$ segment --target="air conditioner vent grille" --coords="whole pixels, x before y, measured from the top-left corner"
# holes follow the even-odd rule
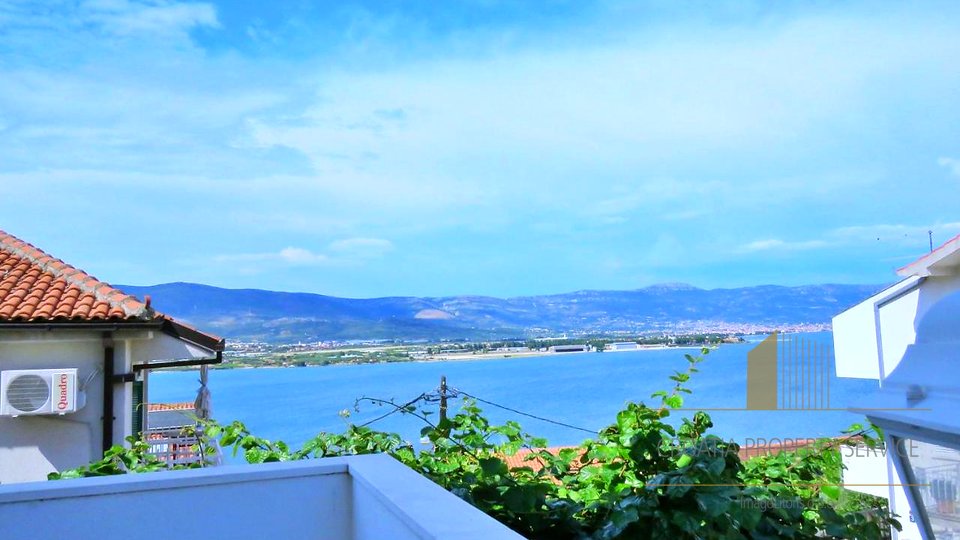
[[[50,391],[48,382],[38,375],[27,374],[16,377],[7,387],[7,399],[9,404],[20,411],[25,412],[33,412],[38,410],[44,406],[48,401],[50,397]]]
[[[0,416],[9,417],[40,415],[63,415],[73,413],[84,406],[84,396],[77,384],[77,368],[55,368],[46,369],[0,370]]]

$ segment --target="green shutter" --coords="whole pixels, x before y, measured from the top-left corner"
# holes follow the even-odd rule
[[[132,433],[139,438],[143,430],[144,407],[143,400],[143,381],[134,381],[132,389],[133,396],[132,401],[132,411],[131,415],[132,429]]]

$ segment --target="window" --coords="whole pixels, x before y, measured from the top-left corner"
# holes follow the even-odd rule
[[[960,450],[914,439],[901,439],[900,447],[901,456],[905,465],[909,468],[912,478],[911,484],[918,509],[924,513],[934,537],[941,540],[960,539],[960,481]]]

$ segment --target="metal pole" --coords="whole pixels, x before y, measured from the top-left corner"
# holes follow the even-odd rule
[[[445,422],[447,418],[447,384],[445,375],[442,375],[440,381],[440,386],[439,390],[440,396],[439,415],[441,424]]]
[[[114,414],[114,399],[115,347],[111,332],[105,332],[103,335],[103,392],[102,415],[102,452],[106,453],[113,445],[115,415]]]

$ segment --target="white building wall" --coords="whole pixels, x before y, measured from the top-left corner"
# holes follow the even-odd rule
[[[832,322],[837,376],[847,378],[879,379],[879,359],[876,332],[874,304],[871,300],[867,300],[834,317]]]
[[[69,415],[0,417],[0,484],[45,479],[48,473],[87,464],[100,455],[102,434],[101,416],[102,408],[103,376],[94,376],[85,389],[86,403],[83,409]],[[62,368],[78,368],[78,384],[94,374],[102,365],[103,352],[102,339],[98,333],[69,332],[5,332],[0,333],[0,370]]]
[[[833,327],[837,375],[841,377],[872,378],[881,382],[893,372],[903,358],[909,346],[917,342],[917,329],[926,314],[940,301],[960,289],[960,274],[933,276],[922,279],[910,278],[868,299],[834,318]],[[891,512],[898,515],[904,531],[893,534],[896,540],[921,540],[920,530],[912,515],[905,488],[891,460],[887,457],[881,458],[843,455],[844,467],[843,482],[854,490],[885,497],[889,500]],[[863,484],[888,484],[882,487]]]
[[[931,308],[938,302],[951,294],[960,290],[960,271],[956,274],[948,276],[933,276],[926,278],[921,289],[921,295],[918,302],[916,315],[914,321],[914,328],[924,317]]]
[[[82,410],[64,416],[50,415],[0,417],[0,484],[42,480],[50,473],[85,465],[102,457],[102,438],[104,342],[102,332],[71,330],[0,330],[0,370],[78,368],[78,385],[90,380],[84,388],[86,403]],[[118,331],[113,333],[114,347],[114,370],[116,374],[131,373],[134,364],[212,356],[212,352],[183,342],[168,335],[152,331]],[[132,431],[133,386],[129,383],[114,384],[113,444],[123,444]]]
[[[948,276],[933,276],[922,279],[910,278],[879,293],[833,318],[834,347],[837,377],[862,378],[882,379],[896,368],[903,356],[907,347],[915,342],[917,324],[932,307],[943,298],[960,289],[960,274]]]
[[[894,370],[899,363],[907,347],[916,341],[915,318],[922,289],[917,288],[877,307],[879,322],[880,341],[882,345],[881,370],[880,377],[881,381]]]

